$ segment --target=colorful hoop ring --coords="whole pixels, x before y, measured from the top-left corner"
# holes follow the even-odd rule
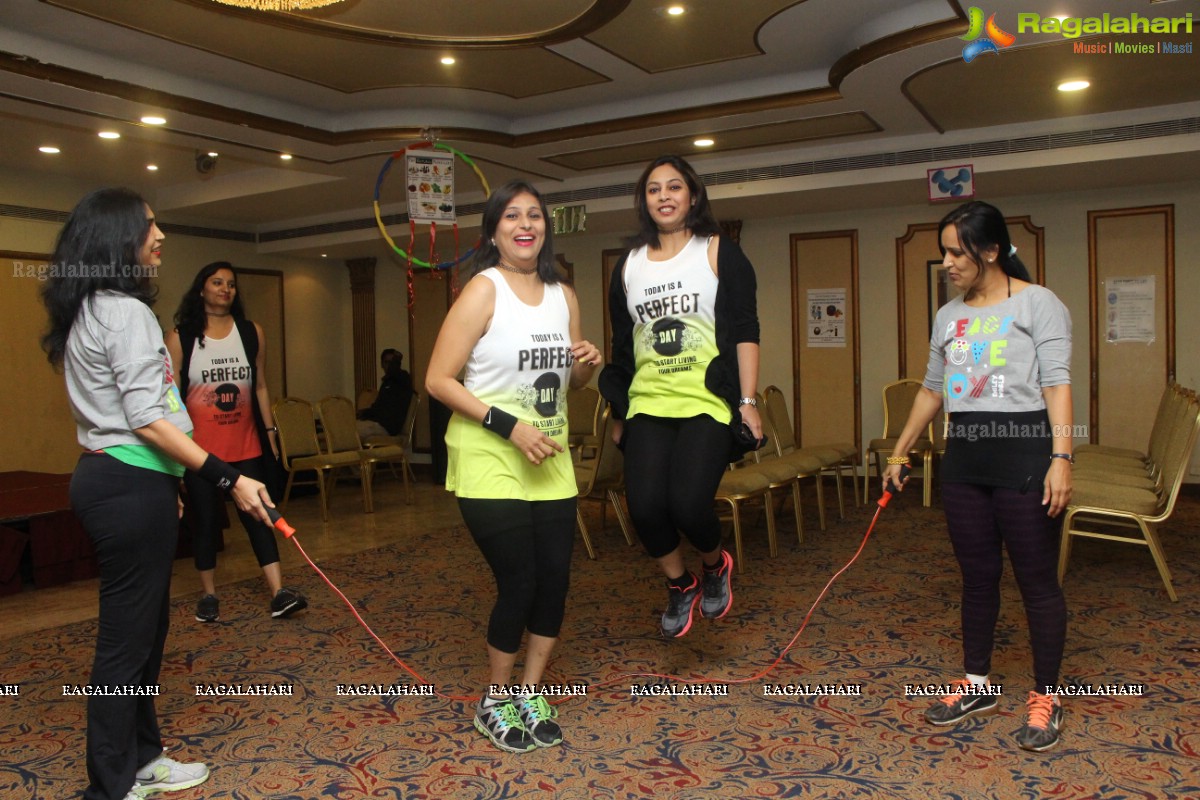
[[[474,253],[476,248],[472,248],[455,260],[431,264],[414,256],[410,257],[408,253],[397,245],[387,231],[382,219],[380,207],[380,194],[384,180],[394,161],[410,150],[430,148],[449,152],[472,168],[482,184],[486,196],[490,194],[490,187],[482,172],[473,160],[457,149],[441,143],[422,142],[408,146],[392,154],[384,164],[378,175],[374,191],[373,208],[377,225],[384,239],[397,254],[414,265],[429,269],[448,269],[464,261]]]

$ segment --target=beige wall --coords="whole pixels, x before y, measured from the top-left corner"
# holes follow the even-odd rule
[[[877,399],[879,386],[897,377],[895,242],[911,224],[935,222],[948,207],[921,205],[745,221],[741,244],[757,270],[763,341],[760,387],[775,383],[789,393],[792,383],[789,235],[796,233],[857,229],[859,238],[863,413],[863,439],[871,439],[882,427],[882,414]],[[1200,217],[1200,183],[1113,189],[1100,193],[1070,193],[991,198],[1008,216],[1030,215],[1034,224],[1045,227],[1047,285],[1065,301],[1074,318],[1075,415],[1077,423],[1087,423],[1088,311],[1087,211],[1174,202],[1176,215],[1177,379],[1187,386],[1200,387],[1200,352],[1190,344],[1200,339],[1200,319],[1189,311],[1200,299],[1200,228],[1189,222]],[[159,313],[169,315],[186,280],[205,262],[225,257],[239,265],[284,270],[287,308],[287,347],[290,393],[312,399],[335,393],[352,394],[349,279],[340,263],[255,255],[250,245],[177,236],[166,241]],[[586,337],[598,343],[603,339],[601,250],[621,246],[619,234],[559,236],[557,250],[573,263]],[[402,265],[380,254],[377,270],[377,334],[379,347],[394,346],[408,352],[406,292]],[[38,252],[51,248],[57,225],[0,217],[0,249]],[[22,468],[4,433],[0,437],[0,469]],[[0,183],[0,203],[36,206],[15,190]],[[0,365],[0,377],[11,387],[13,378]],[[1196,458],[1189,480],[1200,480]],[[39,207],[68,208],[69,202]],[[11,429],[5,413],[5,431]]]

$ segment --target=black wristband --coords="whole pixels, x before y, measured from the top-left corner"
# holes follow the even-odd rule
[[[209,453],[204,463],[197,472],[199,476],[212,483],[224,492],[229,492],[241,476],[239,472],[230,465],[213,455]]]
[[[518,421],[516,417],[492,405],[488,410],[481,423],[484,428],[507,440],[511,434]]]

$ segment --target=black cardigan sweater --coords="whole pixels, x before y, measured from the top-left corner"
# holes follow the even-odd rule
[[[706,388],[727,402],[733,415],[732,425],[740,425],[740,403],[741,391],[737,352],[737,344],[745,342],[759,343],[760,333],[756,301],[756,278],[753,267],[737,243],[725,236],[719,236],[717,262],[719,281],[715,301],[715,333],[718,355],[710,362],[705,375]],[[628,312],[623,270],[628,256],[626,252],[613,271],[609,291],[609,313],[612,331],[612,353],[610,361],[601,372],[598,382],[599,390],[611,405],[614,418],[625,419],[629,408],[629,392],[635,369],[633,345],[633,321]]]

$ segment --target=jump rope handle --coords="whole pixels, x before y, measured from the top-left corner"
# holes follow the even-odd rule
[[[892,497],[894,491],[898,491],[896,485],[889,479],[887,488],[878,502],[879,508],[886,508]],[[902,485],[911,472],[911,464],[906,464],[901,467],[899,479]]]
[[[285,538],[289,538],[295,534],[295,529],[287,523],[278,510],[264,505],[264,507],[274,527],[284,534]]]

